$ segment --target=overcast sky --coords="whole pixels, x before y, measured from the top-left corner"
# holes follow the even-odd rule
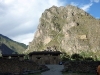
[[[27,44],[27,45],[32,41],[34,37],[34,33],[36,32],[37,27],[39,23],[39,18],[40,18],[42,13],[43,13],[45,9],[49,8],[54,5],[59,7],[60,6],[67,6],[65,5],[70,4],[76,6],[77,6],[82,9],[89,13],[94,17],[96,18],[100,18],[100,1],[98,0],[0,0],[0,34],[2,34],[16,41]]]

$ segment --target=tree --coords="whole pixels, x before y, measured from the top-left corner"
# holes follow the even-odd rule
[[[64,53],[61,55],[62,61],[65,61],[70,60],[70,56],[66,53]]]

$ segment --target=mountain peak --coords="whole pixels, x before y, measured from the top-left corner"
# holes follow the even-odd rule
[[[83,10],[77,7],[70,5],[65,6],[67,7],[60,6],[62,7],[58,7],[54,6],[50,8],[45,10],[40,19],[40,22],[38,26],[37,32],[35,34],[34,40],[30,43],[28,49],[26,50],[30,52],[33,51],[43,50],[47,48],[47,47],[51,47],[51,50],[53,46],[56,46],[57,48],[57,50],[63,51],[71,54],[77,52],[75,53],[90,52],[95,52],[95,53],[99,50],[99,46],[100,42],[99,44],[100,39],[99,41],[100,29],[99,31],[100,24],[100,20],[98,20],[94,18],[86,12]]]

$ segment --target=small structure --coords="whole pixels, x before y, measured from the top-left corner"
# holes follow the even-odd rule
[[[23,61],[24,60],[24,56],[26,55],[22,54],[19,54],[18,56],[20,61]]]
[[[2,57],[4,59],[16,59],[21,61],[24,60],[24,56],[26,55],[23,54],[3,54]]]
[[[29,53],[29,59],[37,63],[38,64],[42,65],[47,64],[59,64],[60,60],[60,56],[61,52],[59,51],[48,51],[44,50],[46,51],[35,51],[31,53]]]

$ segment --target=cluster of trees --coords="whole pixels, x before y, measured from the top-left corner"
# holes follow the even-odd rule
[[[64,53],[61,55],[62,61],[75,60],[86,61],[84,60],[91,61],[97,61],[97,57],[95,55],[95,58],[90,56],[91,57],[86,57],[76,53],[71,55],[69,55],[65,53]]]

